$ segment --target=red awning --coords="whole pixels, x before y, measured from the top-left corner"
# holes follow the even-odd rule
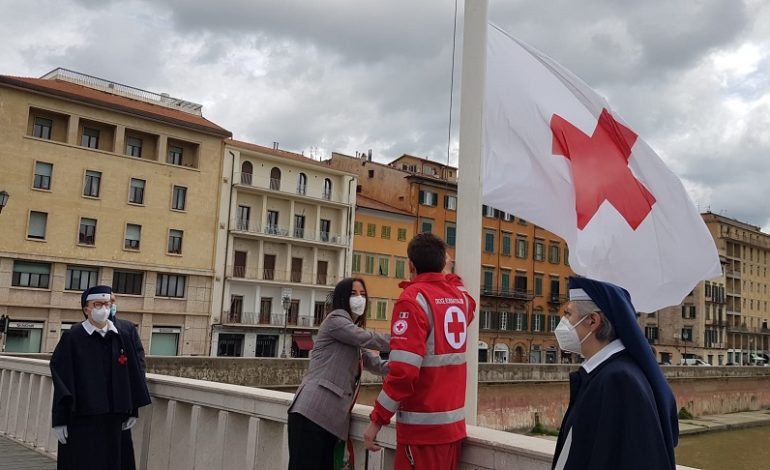
[[[312,336],[308,335],[298,335],[294,334],[293,337],[293,341],[296,345],[299,350],[308,351],[312,350],[314,344],[312,338]]]

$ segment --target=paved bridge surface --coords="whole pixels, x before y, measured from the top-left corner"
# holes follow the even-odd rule
[[[0,469],[7,470],[56,470],[56,462],[50,458],[4,437],[0,437]]]

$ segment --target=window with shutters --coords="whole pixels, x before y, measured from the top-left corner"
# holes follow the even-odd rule
[[[101,172],[97,171],[87,170],[85,173],[84,187],[83,192],[83,196],[90,197],[98,198],[100,192]]]
[[[168,254],[182,254],[183,231],[179,230],[171,229],[169,230],[168,245]]]
[[[158,273],[156,284],[156,296],[162,297],[183,298],[185,293],[186,276],[173,274]]]
[[[80,221],[78,241],[79,244],[92,246],[95,245],[95,238],[97,221],[95,219],[85,218],[81,218]]]
[[[141,225],[128,223],[126,226],[126,231],[124,243],[124,248],[130,250],[140,250],[141,230]]]
[[[31,211],[29,215],[27,238],[35,240],[45,240],[46,236],[47,222],[47,218],[48,214],[44,212]]]
[[[51,184],[51,178],[52,174],[53,164],[44,162],[35,162],[35,170],[33,182],[33,188],[38,189],[46,190],[50,190]]]
[[[516,258],[526,258],[528,255],[528,243],[527,239],[522,237],[518,237],[516,241]]]
[[[129,195],[129,202],[135,204],[144,204],[145,180],[131,178],[130,182]]]
[[[365,258],[365,273],[368,274],[374,274],[375,258],[373,255],[366,255]]]
[[[49,288],[51,265],[47,263],[42,263],[19,261],[14,261],[12,277],[12,286],[20,287],[41,288],[45,289]]]
[[[451,247],[456,246],[456,225],[447,221],[446,226],[446,233],[445,240],[447,245]]]
[[[132,295],[142,295],[142,289],[144,277],[144,272],[114,270],[113,275],[112,289],[114,293]]]
[[[512,238],[511,234],[507,233],[503,233],[502,236],[502,244],[501,251],[503,256],[510,256],[511,254],[511,242]]]
[[[65,282],[65,290],[83,291],[96,285],[98,281],[98,268],[71,265],[67,266]]]
[[[174,185],[172,192],[172,209],[175,210],[184,211],[186,206],[186,197],[187,189],[186,187],[178,186]]]

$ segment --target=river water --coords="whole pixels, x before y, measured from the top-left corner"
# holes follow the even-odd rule
[[[681,437],[676,452],[678,464],[706,470],[770,470],[770,426],[757,427],[734,430],[711,432]]]

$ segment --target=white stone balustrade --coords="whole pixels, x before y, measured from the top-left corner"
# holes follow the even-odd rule
[[[141,470],[214,470],[223,469],[274,470],[286,468],[288,457],[286,425],[287,411],[293,395],[283,392],[154,374],[148,374],[147,379],[154,404],[141,409],[140,418],[133,431],[137,465]],[[0,356],[0,434],[55,458],[56,438],[51,429],[50,407],[53,391],[48,362],[41,360]],[[554,446],[553,441],[483,428],[468,426],[469,437],[464,444],[461,470],[549,470]],[[379,436],[383,451],[370,454],[368,470],[391,470],[395,445],[395,428],[391,426],[382,430]],[[354,408],[351,432],[355,444],[357,469],[364,469],[363,435],[371,407],[358,405]]]

